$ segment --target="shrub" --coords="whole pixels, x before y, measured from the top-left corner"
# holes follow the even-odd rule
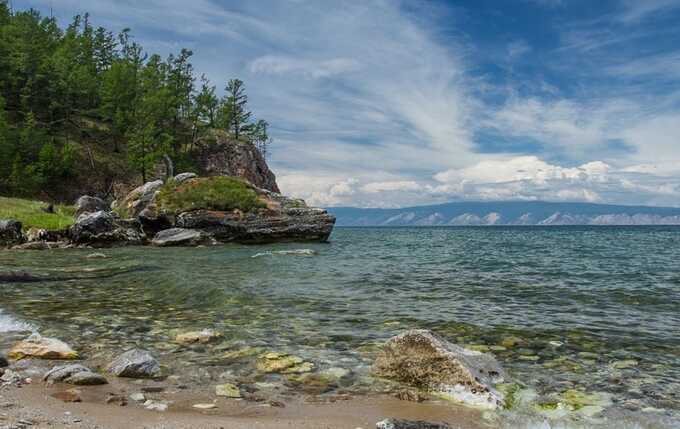
[[[237,209],[247,212],[267,206],[258,196],[256,192],[241,180],[232,177],[218,176],[214,177],[194,179],[178,185],[172,180],[163,185],[156,198],[157,204],[161,211],[175,213],[201,209],[227,211]]]

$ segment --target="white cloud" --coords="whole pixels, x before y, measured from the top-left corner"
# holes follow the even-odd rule
[[[420,191],[423,186],[414,181],[388,181],[386,182],[372,182],[362,186],[361,189],[364,192],[370,193],[393,192],[397,191],[402,192],[407,192]]]
[[[355,60],[346,58],[337,58],[325,60],[314,60],[272,55],[266,55],[253,60],[249,65],[249,70],[254,73],[275,74],[279,74],[290,73],[302,75],[311,78],[323,78],[358,70],[360,66],[359,62]]]
[[[672,9],[680,7],[680,1],[676,0],[622,0],[623,8],[617,19],[627,24],[637,23],[656,14],[668,11]]]
[[[514,60],[527,54],[532,50],[531,46],[527,42],[523,40],[517,40],[508,44],[507,49],[507,54],[510,61]]]

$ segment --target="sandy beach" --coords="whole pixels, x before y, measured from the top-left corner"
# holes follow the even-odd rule
[[[0,390],[0,427],[63,428],[105,428],[109,429],[152,428],[221,428],[240,429],[309,428],[338,429],[373,428],[377,422],[387,418],[423,419],[448,422],[452,427],[464,429],[480,429],[480,412],[473,410],[444,404],[428,403],[415,403],[384,396],[376,397],[360,397],[323,403],[313,402],[309,398],[287,403],[283,407],[245,401],[221,399],[216,401],[217,408],[209,411],[200,411],[192,409],[193,404],[214,402],[211,398],[187,392],[168,391],[156,394],[148,394],[150,398],[166,399],[172,402],[168,410],[163,412],[145,410],[141,405],[129,400],[126,406],[105,402],[110,393],[125,395],[126,388],[121,384],[116,383],[104,386],[79,388],[83,402],[65,403],[51,395],[74,386],[47,386],[37,383],[20,387],[6,387]]]

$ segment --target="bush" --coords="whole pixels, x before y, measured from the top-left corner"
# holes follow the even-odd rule
[[[267,207],[265,203],[259,198],[256,192],[241,180],[231,177],[219,176],[215,177],[194,179],[178,185],[172,180],[167,182],[160,190],[156,198],[157,206],[162,212],[177,213],[201,209],[226,211],[238,209],[244,212],[249,212],[259,208]]]

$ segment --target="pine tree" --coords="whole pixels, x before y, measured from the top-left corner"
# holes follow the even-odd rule
[[[252,113],[246,109],[248,100],[245,90],[244,83],[238,79],[230,79],[226,87],[227,96],[224,103],[227,107],[229,132],[233,133],[234,137],[238,140],[241,134],[246,129]]]

